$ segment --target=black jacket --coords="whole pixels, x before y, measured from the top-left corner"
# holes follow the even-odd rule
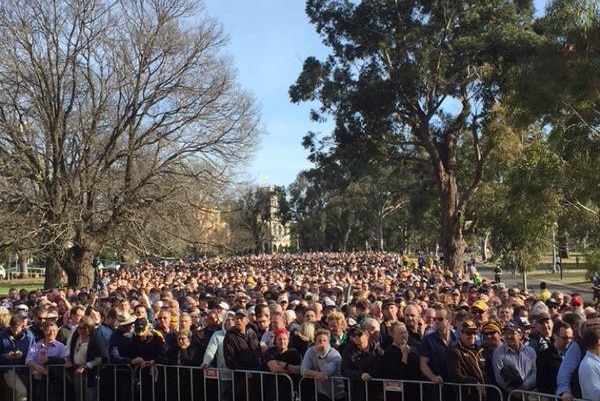
[[[230,369],[235,370],[239,369],[244,370],[260,370],[262,363],[262,355],[259,340],[256,333],[250,328],[246,327],[246,333],[241,333],[235,326],[226,332],[223,342],[223,349],[226,366]]]
[[[554,394],[557,386],[557,380],[556,382],[557,375],[562,359],[562,358],[555,346],[551,343],[548,348],[540,352],[536,360],[537,369],[536,378],[536,386],[538,391],[543,393]]]

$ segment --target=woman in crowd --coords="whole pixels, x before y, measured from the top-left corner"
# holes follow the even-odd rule
[[[392,337],[392,345],[386,349],[383,355],[381,363],[381,377],[386,379],[416,381],[423,380],[419,368],[419,356],[417,347],[408,345],[409,334],[405,324],[401,322],[393,322],[389,330]],[[403,386],[405,400],[420,400],[420,385],[408,383]],[[402,392],[388,392],[387,399],[393,401],[398,401],[402,399]]]
[[[308,348],[313,345],[316,328],[316,324],[312,322],[303,322],[298,329],[291,335],[290,342],[290,347],[296,349],[303,357]]]
[[[198,367],[202,364],[202,356],[199,346],[192,342],[192,332],[188,329],[183,329],[178,332],[176,336],[176,344],[167,348],[163,354],[158,358],[157,362],[166,365],[164,374],[167,384],[168,391],[167,396],[167,400],[178,400],[193,399],[199,396],[203,391],[201,371]],[[186,367],[181,370],[180,367]]]
[[[289,342],[289,334],[284,327],[274,331],[275,345],[269,348],[266,352],[264,358],[267,370],[273,373],[287,374],[291,377],[294,386],[296,389],[300,378],[300,366],[302,361],[302,357],[298,351],[292,348],[288,348]],[[274,380],[267,380],[265,385],[267,393],[267,400],[291,401],[294,397],[293,389],[289,380],[283,377],[277,377],[277,385]]]
[[[97,400],[98,388],[97,383],[98,369],[103,363],[107,363],[109,359],[108,348],[96,331],[95,325],[91,317],[87,316],[83,316],[78,322],[75,330],[69,340],[69,357],[64,367],[71,368],[75,395],[77,401],[93,401]]]

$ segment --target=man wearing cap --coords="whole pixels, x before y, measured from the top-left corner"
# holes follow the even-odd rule
[[[502,330],[505,343],[496,349],[493,356],[494,377],[498,385],[504,392],[509,393],[514,389],[530,390],[534,388],[536,383],[536,352],[530,347],[521,343],[522,335],[522,329],[513,323],[509,323],[504,326]]]
[[[545,301],[545,303],[548,308],[548,312],[550,315],[552,320],[557,320],[560,316],[560,309],[561,305],[553,296]]]
[[[484,384],[489,382],[486,376],[483,368],[480,354],[483,351],[477,348],[475,343],[478,332],[478,327],[472,319],[468,319],[463,323],[459,341],[454,347],[450,348],[447,358],[447,368],[449,380],[454,383],[477,384]],[[484,388],[465,386],[462,389],[461,399],[467,401],[478,400],[485,395]]]
[[[153,382],[154,378],[151,373],[154,362],[163,351],[165,342],[164,338],[160,332],[153,329],[146,318],[138,318],[133,322],[134,334],[132,338],[131,364],[135,367],[133,374],[135,379],[140,378],[135,382],[136,386],[134,390],[134,398],[144,401],[148,401],[153,399]]]
[[[577,312],[578,308],[580,311],[583,307],[583,299],[581,295],[576,293],[575,293],[571,295],[570,304],[573,308],[573,312]]]
[[[344,348],[342,357],[341,370],[342,375],[350,379],[350,391],[353,401],[359,401],[368,399],[368,395],[365,393],[366,389],[365,383],[373,377],[377,377],[383,354],[383,350],[380,346],[378,341],[374,341],[363,327],[357,325],[348,329],[348,336],[349,340]],[[375,382],[369,385],[369,390],[375,394],[380,392],[382,388],[378,387],[379,383]]]
[[[390,329],[394,323],[398,321],[398,308],[396,304],[394,299],[388,298],[382,302],[382,306],[383,320],[381,326],[381,344],[383,349],[387,349],[387,347],[391,345],[393,341]]]
[[[224,337],[223,344],[223,350],[226,366],[232,370],[260,370],[262,362],[262,354],[259,341],[257,335],[252,329],[248,327],[248,317],[247,310],[241,308],[236,311],[234,316],[235,322],[234,326],[227,331]],[[236,372],[234,375],[234,384],[236,401],[243,401],[247,399],[246,394],[248,394],[249,399],[253,399],[257,394],[257,382],[253,379],[246,380],[246,375],[242,372]]]
[[[552,342],[551,338],[552,334],[553,326],[553,322],[549,313],[545,312],[541,312],[536,315],[535,320],[535,325],[536,331],[530,338],[528,345],[533,348],[538,356],[542,351],[547,350],[550,346]]]
[[[502,344],[501,331],[500,325],[496,321],[490,320],[482,325],[480,331],[483,339],[481,355],[484,361],[484,371],[486,376],[489,380],[489,383],[496,385],[495,381],[493,363],[493,355],[496,349]]]

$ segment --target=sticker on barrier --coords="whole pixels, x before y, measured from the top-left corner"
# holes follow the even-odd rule
[[[219,370],[217,369],[206,369],[205,372],[205,378],[210,379],[218,379],[219,377]]]
[[[401,392],[403,391],[403,386],[402,382],[396,381],[388,381],[384,382],[384,391]]]

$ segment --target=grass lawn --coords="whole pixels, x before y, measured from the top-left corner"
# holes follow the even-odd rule
[[[4,280],[0,281],[0,296],[6,296],[10,288],[15,288],[19,290],[24,289],[29,291],[43,288],[44,278],[38,279],[30,279],[8,280]]]

